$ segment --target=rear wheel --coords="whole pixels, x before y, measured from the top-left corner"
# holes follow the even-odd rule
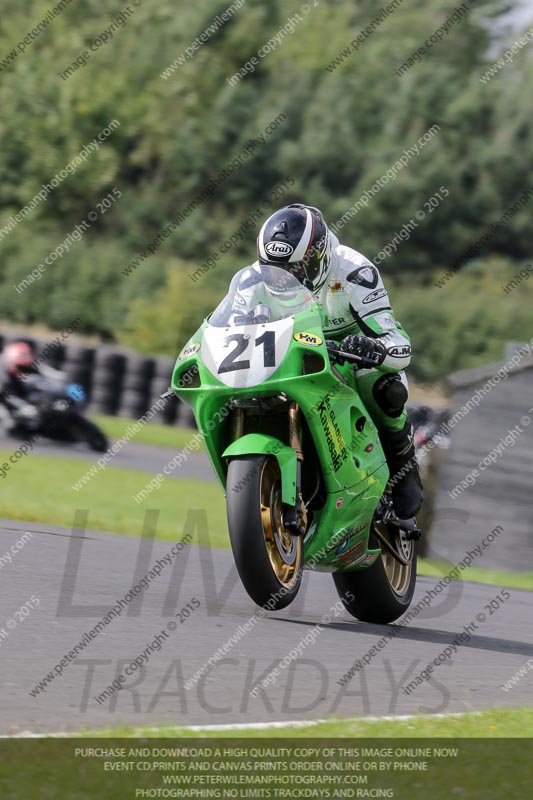
[[[374,521],[369,541],[370,548],[381,548],[381,554],[370,568],[363,571],[351,573],[334,573],[333,578],[339,595],[347,611],[359,620],[372,623],[385,624],[393,622],[406,612],[411,602],[415,590],[417,557],[415,541],[408,539],[403,531],[383,521]]]
[[[87,443],[91,449],[97,452],[106,452],[109,446],[109,442],[106,436],[99,428],[99,427],[86,418],[79,416],[71,427],[71,431],[76,439]]]
[[[286,530],[282,521],[281,475],[277,460],[271,456],[251,456],[230,461],[227,479],[227,515],[232,551],[240,578],[248,594],[257,605],[273,610],[284,608],[292,602],[300,587],[303,565],[303,537],[296,537]]]

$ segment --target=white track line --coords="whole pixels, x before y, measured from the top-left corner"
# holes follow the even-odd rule
[[[483,711],[468,711],[422,715],[411,714],[399,715],[370,716],[351,718],[338,718],[309,720],[242,723],[211,725],[196,725],[183,727],[177,726],[168,726],[136,728],[127,738],[134,737],[140,737],[145,733],[155,733],[175,729],[185,733],[188,731],[193,732],[256,730],[265,730],[271,728],[280,728],[291,727],[296,728],[311,727],[327,723],[349,723],[356,722],[360,723],[382,721],[407,721],[415,719],[441,719],[457,717],[480,715]],[[29,730],[14,734],[0,735],[0,739],[21,738],[68,738],[82,735],[77,732],[34,733]],[[99,734],[95,733],[81,737],[84,738],[97,738]]]

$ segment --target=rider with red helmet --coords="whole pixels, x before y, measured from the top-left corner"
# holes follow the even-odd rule
[[[11,416],[15,415],[14,424],[10,425],[11,430],[17,427],[17,422],[24,421],[24,428],[37,429],[39,422],[39,416],[38,411],[32,404],[27,401],[27,387],[25,383],[25,377],[30,374],[40,372],[35,364],[35,354],[31,346],[25,341],[15,341],[6,345],[0,355],[0,402],[7,408]]]

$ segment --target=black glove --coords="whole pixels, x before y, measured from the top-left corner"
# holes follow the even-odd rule
[[[383,363],[387,355],[387,349],[379,340],[370,338],[362,335],[349,335],[341,342],[340,349],[344,352],[370,360],[377,366]]]

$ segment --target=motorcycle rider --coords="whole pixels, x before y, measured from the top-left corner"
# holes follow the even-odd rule
[[[342,351],[373,360],[376,368],[356,370],[357,390],[378,430],[389,468],[394,511],[400,519],[410,519],[419,511],[423,495],[414,446],[412,426],[408,419],[405,407],[408,396],[407,382],[404,371],[412,359],[409,337],[394,316],[387,293],[377,268],[359,252],[343,245],[328,227],[320,210],[303,204],[292,204],[277,211],[264,222],[258,237],[258,263],[281,267],[291,273],[312,292],[321,304],[326,317],[324,327],[326,338],[340,342]]]
[[[39,369],[35,363],[35,355],[30,345],[25,341],[16,341],[5,345],[0,357],[0,402],[9,412],[8,432],[14,433],[21,427],[27,430],[36,430],[40,423],[40,414],[33,404],[27,401],[28,387],[24,380],[27,375],[38,373]]]

